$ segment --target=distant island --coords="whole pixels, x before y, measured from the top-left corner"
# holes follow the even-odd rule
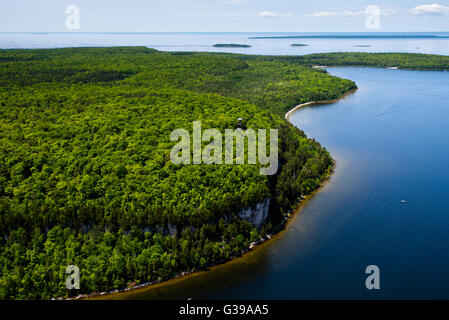
[[[292,47],[303,47],[308,46],[308,44],[291,44]]]
[[[353,47],[371,47],[371,45],[353,45]]]
[[[248,39],[431,39],[440,38],[442,37],[437,35],[421,34],[392,34],[384,33],[382,34],[324,34],[306,35],[272,36],[258,36],[248,37]]]
[[[226,48],[248,48],[252,47],[251,45],[241,44],[214,44],[213,47]]]

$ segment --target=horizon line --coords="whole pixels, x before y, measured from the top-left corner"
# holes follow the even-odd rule
[[[177,34],[202,33],[206,34],[223,33],[234,33],[238,34],[259,33],[268,33],[272,34],[276,33],[293,34],[299,34],[297,33],[305,34],[316,33],[337,34],[348,33],[369,34],[392,33],[400,34],[401,33],[449,33],[449,30],[445,31],[0,31],[0,34],[12,34],[10,33],[18,34]]]

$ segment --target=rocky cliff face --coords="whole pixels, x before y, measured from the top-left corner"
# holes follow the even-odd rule
[[[254,227],[259,228],[261,227],[263,223],[266,219],[268,215],[270,202],[271,198],[266,198],[264,201],[258,204],[254,207],[247,207],[242,209],[237,215],[240,219],[243,219],[251,223]]]
[[[264,201],[254,206],[243,208],[237,213],[237,217],[241,219],[245,220],[251,223],[254,227],[259,229],[266,220],[268,215],[270,202],[271,198],[264,198]],[[179,232],[181,232],[185,228],[179,227],[179,228],[175,225],[169,224],[165,227],[160,226],[156,227],[147,227],[142,230],[145,232],[159,232],[167,235],[174,236]],[[227,222],[229,220],[229,216],[224,218]],[[189,228],[194,231],[196,229],[190,226]],[[130,231],[124,233],[129,233]]]

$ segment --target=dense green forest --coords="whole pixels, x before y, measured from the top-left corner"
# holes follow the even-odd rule
[[[285,61],[295,61],[299,63],[312,66],[313,65],[340,66],[360,66],[383,67],[397,67],[401,69],[426,70],[449,70],[449,57],[441,55],[433,55],[410,53],[366,53],[348,52],[346,53],[333,53],[313,54],[302,56],[298,56],[292,57],[284,56],[282,60]]]
[[[300,196],[315,190],[332,167],[332,160],[325,149],[282,119],[283,113],[301,101],[336,97],[355,87],[353,82],[336,78],[294,63],[216,54],[165,53],[145,48],[89,48],[46,50],[0,50],[0,220],[0,297],[5,298],[50,298],[126,287],[130,282],[141,283],[166,279],[180,272],[198,270],[240,254],[254,241],[273,229],[273,224],[294,206]],[[247,128],[279,128],[281,168],[276,176],[260,176],[259,165],[175,165],[169,160],[171,131],[178,128],[191,129],[192,121],[201,120],[204,128],[234,129],[238,117],[243,118]],[[259,231],[246,221],[237,219],[234,214],[242,208],[259,203],[268,197],[272,197],[270,219]],[[73,263],[81,269],[81,290],[71,293],[65,287],[65,268]],[[178,232],[171,235],[167,231],[169,226]]]
[[[315,190],[332,169],[332,159],[325,149],[283,119],[284,113],[299,103],[337,98],[356,87],[352,81],[336,78],[323,71],[310,68],[313,64],[344,65],[348,59],[356,65],[356,56],[315,55],[300,57],[269,57],[214,53],[163,52],[141,47],[75,48],[48,50],[0,50],[0,298],[13,299],[27,298],[44,299],[123,288],[131,284],[163,280],[181,272],[199,270],[242,253],[250,243],[273,231],[278,221],[297,203],[299,197]],[[258,165],[175,165],[169,160],[171,131],[180,128],[191,130],[192,121],[201,120],[204,128],[233,129],[240,116],[247,128],[279,128],[281,166],[276,176],[260,176]],[[271,196],[270,215],[266,224],[259,230],[234,215],[243,207],[252,206]],[[81,269],[81,289],[74,294],[65,288],[65,268],[73,263]],[[419,67],[424,63],[442,66],[444,58],[402,55],[391,59],[408,61],[401,66]],[[372,55],[373,64],[388,58]],[[177,230],[171,236],[168,228]]]

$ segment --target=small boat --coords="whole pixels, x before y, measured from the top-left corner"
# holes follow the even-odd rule
[[[381,114],[380,111],[377,115],[378,117],[382,115]]]
[[[401,203],[406,203],[406,200],[401,200]]]

